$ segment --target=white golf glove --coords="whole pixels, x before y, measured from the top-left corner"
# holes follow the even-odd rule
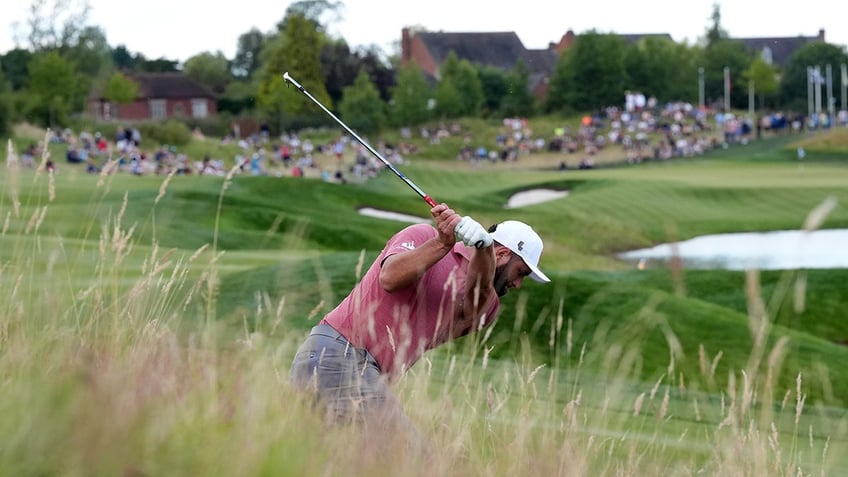
[[[469,246],[473,246],[477,248],[482,248],[490,246],[493,241],[492,237],[483,226],[469,216],[464,216],[455,228],[455,232],[457,240],[462,242]]]

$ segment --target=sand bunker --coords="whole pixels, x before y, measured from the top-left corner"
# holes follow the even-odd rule
[[[421,217],[389,211],[380,210],[372,208],[365,207],[359,209],[358,212],[363,215],[383,219],[399,221],[411,223],[427,223],[432,222],[430,218]]]
[[[505,207],[509,209],[517,208],[545,202],[561,198],[567,196],[569,192],[565,190],[539,189],[518,192],[512,196]]]
[[[561,198],[568,195],[568,191],[547,189],[535,189],[533,190],[523,191],[513,195],[509,200],[506,206],[507,210],[545,202]],[[357,210],[360,214],[381,219],[392,220],[410,223],[430,223],[433,221],[428,217],[422,217],[394,212],[376,209],[368,207],[364,207]]]

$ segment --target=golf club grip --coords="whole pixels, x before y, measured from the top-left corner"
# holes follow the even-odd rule
[[[430,196],[425,194],[425,195],[422,196],[426,203],[428,203],[431,207],[435,207],[437,204],[435,200],[430,197]]]
[[[479,240],[474,244],[475,248],[480,249],[484,247],[484,242],[483,240]]]

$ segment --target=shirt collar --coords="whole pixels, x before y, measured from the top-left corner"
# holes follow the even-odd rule
[[[470,247],[467,247],[462,241],[457,241],[453,248],[453,253],[457,254],[470,261],[471,258],[470,253]]]

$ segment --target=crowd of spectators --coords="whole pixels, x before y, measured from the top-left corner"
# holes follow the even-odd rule
[[[747,143],[754,139],[760,139],[765,131],[776,134],[828,127],[832,124],[848,125],[848,112],[840,112],[832,123],[826,114],[807,119],[801,115],[789,118],[780,112],[764,115],[758,118],[701,108],[685,102],[675,102],[660,105],[652,98],[641,104],[607,108],[596,115],[585,115],[576,127],[563,126],[555,128],[550,135],[536,135],[526,119],[509,118],[503,119],[503,129],[493,138],[484,138],[483,143],[466,140],[456,156],[458,160],[467,161],[474,167],[487,160],[493,163],[518,161],[522,158],[538,152],[555,153],[561,170],[574,168],[589,169],[597,166],[599,157],[604,151],[604,163],[637,163],[698,156],[714,148]]]
[[[540,152],[555,153],[561,169],[578,168],[585,169],[595,167],[597,158],[602,151],[609,151],[607,162],[639,163],[648,160],[666,160],[675,157],[690,157],[701,154],[721,143],[714,131],[723,128],[736,128],[740,120],[730,116],[718,118],[687,103],[670,103],[660,107],[649,102],[647,107],[630,109],[610,107],[595,115],[583,117],[575,128],[565,125],[555,128],[549,136],[536,135],[526,119],[507,118],[503,120],[503,127],[500,133],[491,140],[490,146],[467,144],[458,152],[457,159],[469,161],[472,165],[479,165],[480,161],[488,160],[493,163],[518,161],[523,157]],[[748,132],[738,132],[742,136],[746,136]]]
[[[801,132],[806,128],[831,127],[831,121],[826,115],[807,118],[800,116],[789,118],[779,112],[755,118],[701,109],[685,102],[658,104],[651,98],[640,104],[608,108],[594,115],[587,115],[575,126],[561,125],[546,135],[535,134],[528,120],[523,118],[504,118],[500,131],[492,138],[475,138],[456,122],[418,130],[419,137],[436,146],[447,138],[462,137],[463,141],[456,158],[478,168],[485,160],[493,164],[520,161],[523,157],[543,152],[552,157],[551,164],[561,170],[595,168],[603,152],[603,163],[636,163],[697,156],[717,147],[746,143],[764,133]],[[273,138],[266,129],[243,138],[234,130],[220,141],[222,145],[236,145],[237,153],[227,161],[219,157],[192,157],[175,146],[164,145],[148,150],[143,148],[139,129],[119,127],[110,139],[98,132],[81,131],[78,135],[69,129],[53,132],[48,141],[66,145],[66,161],[70,164],[80,164],[88,173],[101,173],[106,163],[111,163],[110,172],[124,172],[136,175],[206,175],[221,176],[229,174],[317,177],[327,181],[343,183],[350,177],[362,179],[372,178],[386,166],[363,146],[345,134],[318,145],[289,132]],[[404,127],[398,144],[376,143],[377,152],[390,164],[404,164],[405,158],[418,152],[412,140],[413,130]],[[20,154],[23,166],[33,166],[40,158],[43,144],[33,143]],[[848,126],[848,113],[841,111],[832,123]],[[50,159],[46,167],[56,169],[55,161]],[[353,162],[344,161],[350,150]],[[193,137],[202,139],[202,134],[196,130]]]
[[[177,146],[167,145],[144,149],[141,134],[136,128],[119,128],[113,138],[107,138],[99,132],[83,131],[77,134],[69,129],[52,132],[47,139],[49,143],[64,145],[66,163],[75,167],[84,167],[87,172],[97,175],[106,170],[111,173],[127,173],[135,175],[204,175],[223,176],[231,173],[257,176],[261,175],[303,177],[311,176],[334,182],[346,182],[344,158],[349,147],[356,150],[357,163],[349,172],[364,176],[375,174],[378,166],[369,160],[358,144],[351,145],[351,140],[346,136],[341,136],[326,144],[314,144],[308,139],[303,140],[296,134],[284,134],[274,140],[267,135],[257,134],[242,138],[227,136],[221,140],[221,145],[234,144],[236,151],[230,161],[208,155],[194,158]],[[44,145],[39,141],[31,144],[20,154],[23,167],[34,167],[41,157]],[[388,149],[387,156],[398,162],[403,161],[398,152]],[[52,159],[47,162],[47,168],[56,169],[56,162]],[[195,138],[203,137],[199,131],[194,132]]]

